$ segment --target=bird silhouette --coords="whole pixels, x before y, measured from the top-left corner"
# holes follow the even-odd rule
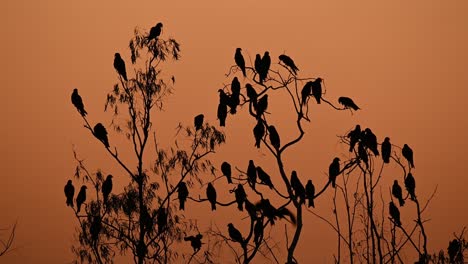
[[[194,125],[196,130],[200,130],[202,128],[204,120],[204,115],[202,114],[198,114],[200,115],[195,116],[194,121]]]
[[[232,92],[230,97],[228,103],[231,109],[231,111],[230,109],[231,114],[235,114],[237,111],[236,109],[237,107],[240,103],[240,94],[241,86],[239,81],[237,77],[234,77],[231,84],[231,92]]]
[[[268,74],[271,64],[271,59],[267,50],[266,52],[265,50],[264,55],[262,58],[262,71],[260,75],[260,76],[263,81],[267,78]]]
[[[405,185],[406,189],[410,195],[410,198],[414,201],[416,200],[415,189],[416,186],[415,179],[413,176],[411,172],[410,172],[405,179]]]
[[[392,187],[392,195],[396,198],[398,199],[400,207],[403,206],[405,202],[403,198],[402,189],[398,183],[398,181],[396,180],[394,180],[394,183]]]
[[[201,240],[203,237],[203,235],[199,234],[195,235],[197,236],[188,236],[184,237],[184,241],[190,241],[191,243],[192,249],[193,247],[194,252],[198,252],[201,248],[202,244]]]
[[[256,54],[254,65],[255,69],[259,76],[259,82],[262,83],[263,83],[262,74],[263,69],[261,68],[263,67],[262,63],[262,59],[260,55],[261,54]]]
[[[259,166],[256,167],[257,171],[257,175],[262,184],[264,184],[270,187],[270,189],[273,189],[273,184],[272,184],[270,176]]]
[[[347,97],[339,97],[338,102],[344,106],[344,108],[350,108],[356,111],[360,109],[354,102],[351,98]]]
[[[358,147],[358,155],[359,159],[363,161],[365,164],[367,169],[369,167],[368,162],[368,155],[363,143],[361,142],[359,142]]]
[[[77,213],[79,213],[81,208],[81,206],[86,200],[86,190],[87,188],[84,184],[80,189],[80,190],[76,198],[77,209]]]
[[[361,137],[361,130],[360,125],[356,125],[355,129],[350,132],[349,133],[347,136],[350,140],[350,145],[349,152],[352,152],[354,148],[356,143],[358,142]]]
[[[125,63],[123,59],[122,59],[120,54],[119,53],[115,53],[114,62],[114,67],[118,73],[118,74],[122,76],[122,78],[126,81],[128,81],[127,76]]]
[[[74,206],[73,201],[75,190],[75,189],[72,183],[72,180],[68,180],[68,181],[64,188],[64,192],[66,197],[66,205],[71,207],[73,208]]]
[[[245,61],[243,56],[241,52],[242,49],[241,48],[237,48],[235,54],[234,58],[235,60],[236,65],[240,68],[245,78],[246,75],[245,62]]]
[[[319,104],[322,102],[320,101],[322,94],[322,86],[321,84],[323,80],[324,79],[318,78],[316,80],[312,82],[312,94],[316,100],[318,105]]]
[[[254,228],[254,243],[257,245],[259,245],[262,240],[263,236],[263,232],[264,228],[263,223],[263,218],[259,218],[258,220],[257,218]]]
[[[241,211],[243,211],[243,206],[245,199],[246,201],[246,196],[247,196],[243,187],[242,184],[238,184],[238,185],[234,192],[235,192],[235,198],[238,205],[238,209]]]
[[[260,148],[260,143],[263,138],[265,134],[265,127],[263,123],[262,119],[258,119],[257,123],[253,130],[254,135],[255,139],[255,146],[258,148]]]
[[[375,156],[379,156],[378,145],[377,141],[377,137],[373,133],[370,128],[366,128],[364,132],[363,139],[365,145],[373,152]]]
[[[269,138],[272,146],[277,150],[279,150],[280,146],[280,139],[279,135],[277,131],[273,125],[269,125],[271,126],[268,126]]]
[[[295,75],[297,75],[297,71],[299,71],[299,70],[292,59],[288,56],[284,54],[283,54],[279,56],[279,60],[283,62],[287,67],[289,67],[294,74]]]
[[[336,188],[336,177],[339,175],[340,171],[340,159],[337,157],[335,157],[329,167],[329,180],[331,183],[333,188]]]
[[[405,143],[402,149],[402,153],[403,157],[407,160],[412,168],[414,168],[413,152],[411,148],[406,144]]]
[[[258,95],[256,91],[251,84],[247,83],[246,86],[247,94],[248,99],[249,97],[250,104],[254,107],[252,108],[257,109],[257,99]]]
[[[310,200],[309,201],[308,207],[315,207],[314,201],[315,191],[315,187],[312,182],[313,181],[309,179],[307,183],[306,184],[305,189],[305,193],[306,199]]]
[[[251,203],[248,199],[245,199],[244,204],[245,202],[245,208],[247,211],[252,220],[257,219],[257,209],[255,205]]]
[[[163,207],[162,207],[158,210],[157,217],[158,233],[163,233],[166,228],[168,221],[167,209]]]
[[[256,111],[257,115],[257,119],[261,119],[262,116],[265,112],[268,106],[268,96],[266,93],[265,95],[261,97],[258,101]]]
[[[228,232],[231,239],[235,242],[237,242],[241,244],[243,243],[243,239],[241,234],[239,230],[235,228],[233,224],[231,223],[229,223],[228,226]]]
[[[257,203],[256,207],[260,209],[265,217],[267,217],[271,225],[274,225],[277,218],[277,209],[273,206],[271,204],[269,200],[270,199],[263,199],[263,198]]]
[[[108,198],[110,193],[111,193],[113,186],[112,180],[113,176],[109,174],[106,178],[102,185],[102,191],[104,204],[108,205],[107,204]]]
[[[390,215],[392,218],[396,226],[401,226],[400,214],[399,210],[393,202],[391,201],[389,205],[389,211]]]
[[[185,210],[185,203],[189,194],[189,192],[187,186],[185,182],[180,182],[178,186],[177,192],[178,192],[179,205],[179,209],[181,210]]]
[[[295,196],[299,198],[299,203],[301,203],[301,204],[305,202],[306,195],[304,186],[303,185],[297,175],[297,173],[294,169],[291,174],[290,182],[291,184],[292,189],[294,190]]]
[[[381,146],[382,158],[385,164],[390,162],[391,151],[391,147],[392,147],[390,142],[390,138],[388,137],[387,136],[384,140],[384,141]]]
[[[455,263],[463,263],[463,258],[462,243],[457,239],[453,239],[453,240],[449,242],[449,246],[448,247],[447,252],[449,256],[449,262],[450,264]]]
[[[212,183],[208,183],[207,189],[206,191],[207,197],[210,203],[211,203],[211,207],[212,211],[216,210],[216,206],[217,194],[215,189]]]
[[[110,146],[108,141],[107,132],[104,126],[100,123],[99,123],[95,125],[93,130],[94,132],[94,136],[104,144],[106,148],[109,148]]]
[[[253,160],[249,160],[249,162],[247,170],[247,179],[250,184],[255,191],[255,187],[257,176],[257,171]]]
[[[157,23],[156,26],[152,27],[150,30],[148,37],[147,36],[148,41],[151,41],[152,39],[156,39],[160,36],[163,25],[162,23]]]
[[[220,126],[224,127],[225,126],[225,122],[227,117],[227,105],[225,104],[219,103],[217,112],[217,116],[219,120],[220,124]]]
[[[301,105],[306,105],[308,97],[309,97],[312,91],[312,87],[313,83],[312,81],[308,81],[304,86],[301,91]]]
[[[228,183],[232,184],[231,171],[231,165],[227,162],[223,162],[221,165],[221,170],[224,176],[226,176]]]
[[[90,229],[91,239],[94,245],[97,243],[102,226],[101,217],[99,216],[93,216],[91,222]]]
[[[72,93],[71,98],[72,103],[77,109],[81,116],[85,117],[87,113],[84,108],[84,105],[81,96],[78,94],[78,90],[79,89],[75,88]]]

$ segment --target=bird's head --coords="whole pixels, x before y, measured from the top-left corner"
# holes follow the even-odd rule
[[[113,177],[110,173],[107,177],[107,179],[112,179]]]
[[[68,180],[67,183],[67,184],[71,185],[72,184],[72,180]]]
[[[265,51],[264,56],[269,56],[269,52],[267,51]]]
[[[160,22],[158,23],[157,23],[156,27],[162,28],[163,26],[164,25]]]
[[[232,223],[229,223],[227,226],[231,228],[234,227]]]
[[[406,144],[404,144],[403,148],[407,148],[410,147]]]
[[[333,162],[338,163],[340,162],[340,159],[337,157],[335,157],[333,161]]]
[[[77,93],[78,91],[78,89],[76,88],[74,88],[73,93]]]
[[[396,184],[398,184],[398,180],[394,180],[394,184],[398,185]]]
[[[390,138],[389,137],[385,137],[384,141],[387,142],[391,141],[390,140]]]
[[[319,77],[315,80],[319,83],[320,83],[324,80],[323,79]]]
[[[239,52],[243,50],[240,48],[236,48],[236,52]]]
[[[81,188],[81,190],[86,190],[87,188],[86,184],[85,186],[84,184]]]
[[[120,54],[119,53],[115,53],[115,58],[121,58]]]

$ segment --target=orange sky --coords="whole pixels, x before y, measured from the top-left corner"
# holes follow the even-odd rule
[[[466,104],[468,81],[468,1],[389,1],[385,3],[373,1],[252,1],[185,1],[107,1],[20,1],[5,1],[1,18],[0,80],[3,87],[3,102],[0,106],[3,128],[0,133],[2,178],[0,186],[0,228],[18,222],[15,250],[1,259],[1,263],[68,263],[73,259],[70,250],[75,219],[64,203],[63,186],[74,173],[73,145],[92,169],[101,167],[104,171],[118,173],[104,149],[89,137],[69,99],[72,89],[77,87],[93,120],[110,123],[111,114],[102,112],[106,94],[115,82],[117,76],[112,66],[114,53],[119,52],[129,62],[128,42],[135,26],[148,28],[161,21],[165,24],[164,34],[174,37],[182,44],[182,61],[166,69],[176,76],[176,92],[167,102],[166,111],[157,118],[156,130],[166,144],[173,140],[175,126],[180,122],[190,125],[195,114],[204,113],[207,120],[216,124],[217,89],[229,81],[223,76],[232,64],[235,47],[242,47],[246,58],[269,49],[275,64],[279,54],[285,52],[293,58],[305,76],[320,76],[326,80],[327,98],[352,97],[363,110],[351,116],[348,112],[331,111],[328,107],[314,108],[312,114],[313,122],[306,126],[306,140],[287,154],[288,166],[306,174],[313,174],[320,180],[333,157],[342,153],[336,135],[342,134],[357,123],[371,127],[380,140],[389,135],[395,145],[410,144],[415,153],[417,188],[420,197],[427,198],[438,184],[438,191],[427,212],[430,251],[446,249],[450,235],[467,225],[468,197],[466,193],[468,160],[464,152],[468,147],[468,122]],[[228,143],[217,153],[216,161],[227,159],[239,166],[246,166],[245,154],[260,160],[266,152],[259,152],[243,141],[245,133],[251,133],[251,120],[244,114],[228,119],[227,133]],[[314,223],[304,228],[303,239],[318,246],[315,251],[302,244],[297,251],[302,258],[331,264],[335,246],[335,234],[322,223],[309,216],[305,219]],[[288,123],[287,115],[277,112],[273,120],[285,131]],[[331,203],[324,198],[318,210],[330,216]],[[228,217],[229,210],[221,210],[218,214]],[[116,178],[116,192],[122,186]]]

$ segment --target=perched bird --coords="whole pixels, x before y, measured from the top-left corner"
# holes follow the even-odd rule
[[[100,123],[99,123],[95,125],[93,130],[94,132],[94,136],[104,144],[106,148],[109,148],[110,146],[108,141],[107,132],[104,126]]]
[[[76,198],[77,208],[77,213],[79,213],[81,208],[81,206],[86,200],[86,190],[88,188],[84,185],[80,188],[80,190]]]
[[[106,178],[102,185],[102,191],[104,204],[108,205],[107,204],[108,198],[110,193],[111,193],[113,186],[112,180],[113,176],[109,174]]]
[[[256,91],[251,84],[247,83],[246,85],[247,93],[247,97],[249,98],[250,104],[254,107],[252,108],[257,109],[257,99],[258,95]]]
[[[457,239],[453,239],[453,240],[449,242],[449,246],[448,247],[447,252],[449,256],[449,263],[462,263],[463,254],[462,253],[462,243]]]
[[[162,207],[158,211],[156,221],[157,221],[158,229],[158,233],[162,233],[165,229],[167,225],[167,212],[166,208]]]
[[[299,71],[299,70],[292,59],[288,56],[283,54],[279,56],[279,60],[283,62],[287,67],[289,67],[294,74],[295,75],[297,75],[297,71]]]
[[[227,117],[227,105],[225,104],[220,103],[218,106],[217,115],[218,118],[220,123],[220,126],[225,126],[225,121]]]
[[[405,185],[406,189],[410,195],[410,197],[412,200],[416,200],[415,189],[416,186],[415,179],[410,171],[405,179]]]
[[[390,142],[390,138],[388,137],[387,136],[384,140],[384,141],[381,146],[382,158],[385,164],[390,162],[391,151],[391,147],[392,147]]]
[[[365,164],[367,169],[369,167],[368,160],[368,155],[363,143],[361,141],[358,145],[358,155],[359,159],[361,159]]]
[[[90,228],[91,239],[94,244],[96,244],[98,240],[100,232],[102,227],[101,218],[100,216],[93,216],[92,219],[91,223]]]
[[[198,114],[200,115],[195,116],[194,121],[194,125],[196,130],[200,130],[202,128],[204,120],[204,115],[202,114]]]
[[[255,205],[251,203],[248,199],[245,199],[244,204],[245,202],[245,209],[246,209],[248,213],[252,220],[257,218],[257,209]]]
[[[280,139],[279,135],[277,131],[273,125],[269,125],[271,126],[268,126],[269,138],[272,146],[277,150],[280,148]]]
[[[323,80],[324,79],[318,78],[316,80],[312,82],[312,94],[316,100],[318,105],[319,104],[322,102],[320,101],[322,94],[322,88],[321,84]]]
[[[351,98],[345,97],[339,97],[338,102],[344,106],[344,108],[350,108],[356,111],[360,109],[354,102]]]
[[[212,211],[215,210],[216,210],[216,204],[217,194],[215,189],[212,183],[208,183],[207,189],[206,191],[207,197],[210,203],[211,203],[211,207]]]
[[[363,140],[364,144],[373,152],[375,156],[379,156],[378,145],[377,141],[377,137],[373,133],[370,128],[366,128],[364,131]]]
[[[313,82],[312,81],[308,81],[304,86],[301,91],[301,105],[306,105],[308,97],[309,97],[312,91]]]
[[[190,241],[191,243],[192,249],[193,247],[194,252],[198,252],[201,248],[202,244],[201,240],[203,237],[203,235],[199,234],[195,235],[197,236],[189,236],[184,237],[184,241]]]
[[[152,39],[156,39],[160,36],[163,25],[162,23],[157,23],[156,26],[152,27],[150,30],[148,37],[147,36],[148,41],[151,41]]]
[[[263,199],[263,198],[257,203],[256,207],[260,209],[265,217],[267,217],[271,225],[273,225],[276,223],[274,222],[277,218],[277,209],[273,206],[271,204],[269,200],[270,199]]]
[[[246,75],[245,62],[245,61],[243,56],[241,52],[242,49],[241,48],[237,48],[235,54],[234,58],[235,60],[236,65],[240,68],[245,78]]]
[[[414,168],[413,152],[411,148],[406,144],[405,143],[402,149],[402,154],[409,163],[412,168]]]
[[[315,191],[315,187],[310,179],[309,179],[305,187],[305,195],[307,200],[308,198],[309,202],[308,207],[315,207],[314,202]]]
[[[125,81],[128,81],[127,76],[125,63],[123,59],[122,59],[120,54],[119,53],[115,53],[114,63],[114,67],[118,73],[118,74],[122,76]]]
[[[218,90],[219,94],[219,103],[222,104],[226,105],[230,104],[230,100],[229,96],[225,93],[223,89],[220,89]]]
[[[262,58],[262,72],[260,76],[263,81],[267,78],[268,74],[271,64],[271,59],[267,50],[266,52],[265,50],[264,55]]]
[[[234,77],[231,83],[231,90],[232,94],[240,94],[241,86],[241,85],[237,77]]]
[[[260,148],[260,143],[263,138],[265,134],[265,127],[263,123],[262,119],[258,119],[257,123],[253,130],[254,135],[255,139],[255,146],[258,148]]]
[[[394,180],[394,183],[392,187],[392,195],[396,198],[398,199],[400,207],[403,206],[405,202],[403,198],[402,189],[398,183],[398,181],[396,180]]]
[[[400,214],[399,210],[393,202],[391,201],[389,205],[389,211],[390,215],[395,223],[395,225],[400,227],[401,225]]]
[[[352,152],[354,148],[356,143],[358,142],[361,137],[361,129],[359,124],[357,125],[356,125],[355,129],[350,132],[347,136],[350,140],[350,145],[349,152]]]
[[[258,220],[257,218],[254,228],[254,242],[257,246],[262,241],[263,235],[264,226],[263,225],[263,218],[259,218]]]
[[[84,108],[84,105],[81,97],[78,93],[78,89],[76,88],[75,88],[72,93],[71,98],[72,103],[77,109],[81,116],[85,117],[87,113]]]
[[[250,184],[255,191],[255,187],[257,176],[257,171],[253,160],[249,160],[249,162],[247,170],[247,179]]]
[[[72,183],[72,180],[68,180],[68,181],[64,188],[64,192],[66,197],[66,205],[72,207],[72,208],[74,207],[73,200],[74,195],[75,191],[75,189]]]
[[[265,95],[261,97],[258,101],[256,110],[257,118],[257,119],[261,119],[262,116],[265,112],[268,106],[268,96],[266,93]]]
[[[237,111],[237,107],[240,103],[240,94],[241,86],[239,81],[237,77],[234,77],[231,84],[231,92],[232,92],[229,98],[228,105],[230,106],[231,110],[230,109],[231,114],[235,114]]]
[[[187,186],[185,182],[180,182],[178,186],[177,192],[178,192],[179,205],[179,209],[181,210],[185,210],[185,203],[189,194],[189,192]]]
[[[264,184],[270,187],[270,189],[273,189],[273,184],[272,184],[270,176],[259,166],[257,166],[256,169],[257,169],[257,173],[258,177],[262,184]]]
[[[241,234],[239,230],[236,229],[232,223],[229,223],[228,226],[228,230],[230,238],[235,242],[243,243],[243,239]]]
[[[340,173],[340,159],[337,157],[335,157],[329,167],[329,180],[331,183],[333,188],[336,188],[336,178]]]
[[[291,174],[291,176],[290,180],[292,189],[294,190],[295,196],[299,198],[300,199],[299,202],[304,204],[306,196],[305,189],[303,185],[297,175],[297,173],[294,169]]]
[[[262,59],[260,55],[261,54],[256,54],[254,65],[255,69],[259,76],[259,82],[262,83],[263,83],[262,74],[263,69],[262,68]]]
[[[238,205],[238,209],[241,211],[243,211],[243,206],[245,199],[246,201],[246,196],[247,196],[243,187],[242,184],[238,184],[238,185],[234,192],[235,192],[235,198]]]
[[[226,176],[228,183],[232,183],[231,172],[231,165],[227,162],[223,162],[221,165],[221,170],[224,176]]]

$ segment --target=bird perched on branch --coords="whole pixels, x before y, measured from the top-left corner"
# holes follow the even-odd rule
[[[109,174],[106,178],[102,185],[102,191],[104,204],[107,205],[108,198],[110,193],[111,193],[113,186],[112,180],[113,176]]]
[[[257,119],[261,119],[262,116],[265,112],[268,106],[268,94],[263,95],[258,101],[256,109]]]
[[[158,232],[159,234],[163,232],[165,229],[167,225],[167,212],[166,208],[162,207],[158,210],[157,217]]]
[[[267,50],[266,52],[265,50],[264,55],[262,58],[262,71],[261,78],[263,81],[267,78],[268,74],[271,64],[271,59]]]
[[[382,158],[385,164],[390,162],[391,150],[392,146],[390,142],[390,138],[388,137],[387,136],[384,140],[384,141],[381,146]]]
[[[150,41],[153,39],[157,39],[160,35],[162,30],[163,25],[162,23],[158,23],[153,27],[151,28],[149,34],[147,38],[149,42]]]
[[[398,199],[400,207],[403,206],[405,202],[403,198],[402,189],[398,183],[398,181],[396,180],[394,180],[394,183],[392,187],[392,195],[396,198]]]
[[[402,149],[402,154],[404,158],[408,161],[412,169],[413,168],[414,168],[413,152],[411,148],[406,144],[405,143]]]
[[[194,125],[196,130],[200,130],[202,128],[204,120],[204,115],[202,114],[198,114],[200,115],[195,116],[194,121]]]
[[[234,58],[235,60],[236,65],[240,68],[242,72],[244,77],[246,77],[246,73],[245,62],[244,58],[241,52],[242,49],[241,48],[237,48],[235,54]]]
[[[269,125],[271,126],[268,126],[269,138],[272,146],[277,150],[279,150],[280,146],[280,139],[279,135],[277,131],[273,125]]]
[[[72,93],[71,98],[72,103],[77,109],[81,116],[85,117],[87,113],[84,108],[84,105],[81,97],[78,93],[78,89],[76,88],[75,88]]]
[[[322,90],[322,86],[321,84],[323,80],[324,79],[318,78],[316,80],[312,82],[312,94],[316,100],[317,102],[317,104],[319,104],[321,103],[320,98],[321,100]]]
[[[331,183],[333,188],[336,188],[336,177],[339,175],[340,171],[340,159],[337,157],[335,157],[329,167],[329,180]]]
[[[97,216],[93,216],[92,219],[90,227],[91,240],[95,246],[98,240],[100,231],[102,227],[101,218],[98,214]]]
[[[265,134],[265,127],[263,123],[262,119],[258,119],[257,123],[253,130],[254,135],[255,139],[255,146],[258,148],[260,148],[260,143],[263,138]]]
[[[123,59],[122,59],[120,54],[119,53],[115,53],[114,62],[114,67],[120,76],[126,81],[128,81],[127,76],[125,63]]]
[[[104,144],[106,148],[109,148],[110,146],[108,141],[107,132],[104,126],[100,123],[99,123],[95,125],[93,130],[94,132],[94,136]]]
[[[313,81],[308,81],[304,86],[302,90],[301,91],[301,105],[306,105],[308,97],[309,97],[312,92]]]
[[[248,83],[244,86],[246,86],[246,90],[247,96],[249,98],[250,104],[254,107],[252,108],[257,109],[257,99],[258,95],[256,91],[251,84]]]
[[[370,128],[366,128],[363,134],[362,139],[365,145],[373,152],[375,156],[379,156],[377,138],[375,134],[374,135]]]
[[[238,185],[234,192],[235,192],[235,198],[238,205],[238,209],[241,211],[243,211],[243,204],[246,199],[246,195],[247,196],[243,187],[242,184],[238,184]]]
[[[401,226],[400,214],[399,210],[393,202],[391,201],[389,205],[389,211],[390,215],[394,221],[396,226]]]
[[[350,108],[356,111],[360,109],[354,102],[351,98],[347,97],[339,97],[338,102],[344,106],[344,108]]]
[[[241,234],[239,230],[235,228],[233,224],[231,223],[229,223],[228,226],[228,230],[230,238],[235,242],[237,242],[241,244],[243,243],[243,239]]]
[[[72,180],[68,180],[68,181],[64,188],[64,192],[66,197],[66,205],[71,207],[73,208],[74,206],[73,201],[75,190],[75,189],[72,183]]]
[[[257,171],[253,160],[249,160],[249,162],[247,170],[247,179],[250,184],[255,191],[255,187],[257,176]]]
[[[291,174],[291,176],[290,180],[291,186],[294,191],[296,197],[299,197],[299,203],[304,203],[305,201],[306,196],[305,189],[303,185],[297,175],[297,173],[294,169]]]
[[[208,183],[207,189],[206,191],[207,197],[210,203],[211,203],[211,207],[212,211],[216,210],[216,206],[217,194],[215,189],[212,183]]]
[[[299,70],[292,59],[288,56],[284,54],[283,54],[279,56],[279,60],[283,62],[287,67],[289,67],[294,74],[295,75],[297,75],[297,71],[299,71]]]
[[[257,166],[256,169],[257,169],[257,173],[258,177],[262,184],[264,184],[270,187],[270,189],[273,189],[273,184],[272,184],[270,176],[259,166]]]
[[[308,207],[315,207],[314,201],[315,191],[315,187],[310,179],[309,179],[305,187],[305,193],[306,199],[308,199],[309,200]]]
[[[361,128],[359,124],[357,125],[356,125],[355,129],[350,132],[349,133],[347,136],[350,140],[350,145],[349,152],[352,152],[354,148],[356,143],[360,140],[361,136]]]
[[[405,185],[406,189],[410,195],[410,198],[414,201],[416,200],[415,189],[416,186],[415,179],[410,171],[405,179]]]
[[[187,186],[185,182],[180,182],[178,186],[177,192],[178,192],[179,205],[179,209],[181,210],[185,210],[185,203],[189,194],[189,192]]]
[[[77,208],[77,213],[79,213],[81,208],[81,206],[86,200],[86,190],[88,188],[84,185],[80,188],[80,190],[76,198]]]
[[[231,165],[227,162],[223,162],[221,165],[221,170],[224,176],[226,176],[228,183],[232,184],[231,169]]]
[[[363,143],[361,142],[359,142],[358,147],[358,155],[359,159],[363,161],[365,164],[367,169],[369,166],[368,159],[368,155]]]
[[[184,237],[184,241],[190,241],[191,243],[192,249],[193,247],[194,252],[198,252],[201,248],[202,244],[201,240],[203,237],[203,235],[199,234],[195,235],[197,236],[188,236]]]
[[[231,114],[235,114],[237,111],[237,107],[240,103],[240,94],[241,86],[239,81],[237,77],[234,77],[231,84],[231,94],[229,98],[228,105],[229,105],[231,110],[230,111]]]
[[[254,228],[254,243],[257,245],[259,245],[262,240],[263,236],[263,232],[264,228],[263,223],[263,217],[258,219],[257,218]]]

